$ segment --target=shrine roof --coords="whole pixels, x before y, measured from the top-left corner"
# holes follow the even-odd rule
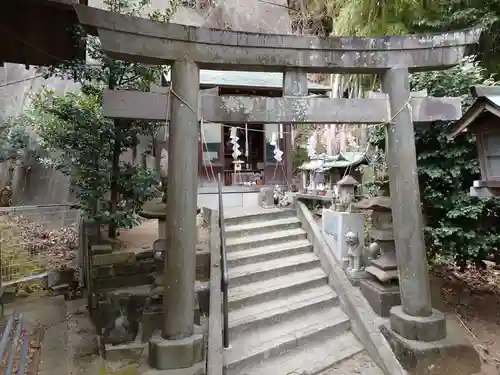
[[[500,86],[473,86],[471,89],[471,93],[475,100],[471,106],[461,118],[455,122],[447,135],[448,139],[452,139],[463,132],[474,132],[476,127],[481,124],[483,124],[486,117],[494,116],[500,119]]]
[[[205,86],[231,87],[238,88],[249,88],[282,89],[283,85],[283,73],[275,72],[263,72],[241,71],[225,71],[203,70],[200,70],[200,85]],[[308,89],[314,91],[328,91],[332,89],[325,85],[308,82]],[[170,82],[170,72],[165,74],[165,81]]]
[[[366,165],[370,163],[369,157],[363,152],[342,152],[337,155],[333,156],[323,155],[325,156],[319,155],[314,159],[310,161],[303,164],[299,169],[306,170],[315,170],[321,172],[327,171],[331,169],[339,168],[356,167],[360,165]]]

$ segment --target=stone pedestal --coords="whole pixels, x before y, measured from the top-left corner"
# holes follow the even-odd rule
[[[398,273],[393,230],[391,210],[391,202],[389,197],[377,197],[363,200],[355,206],[360,209],[372,210],[372,222],[373,228],[371,232],[371,236],[374,243],[370,246],[370,250],[372,259],[364,271],[371,277],[367,280],[363,280],[360,284],[361,291],[375,312],[382,317],[388,317],[390,314],[390,309],[394,306],[400,305],[401,301],[398,280]]]
[[[198,328],[194,333],[194,334],[182,339],[173,340],[165,339],[158,335],[153,336],[149,342],[149,357],[148,361],[150,366],[156,369],[161,370],[181,369],[191,367],[195,364],[203,360],[204,345],[203,334]]]

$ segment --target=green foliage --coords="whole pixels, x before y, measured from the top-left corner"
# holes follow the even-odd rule
[[[34,160],[43,152],[37,140],[30,136],[29,132],[22,116],[16,118],[11,118],[0,122],[0,162],[8,161],[14,161],[25,167],[29,167]]]
[[[110,208],[112,203],[110,197],[111,158],[116,140],[112,121],[102,116],[100,95],[96,92],[68,92],[61,96],[55,96],[51,91],[43,91],[34,98],[26,117],[43,141],[43,147],[50,152],[51,157],[41,159],[44,163],[54,166],[63,173],[69,176],[76,191],[80,206],[90,219],[103,223],[114,221],[121,227],[131,227],[137,223],[137,212],[145,201],[151,199],[155,191],[153,187],[157,180],[156,173],[139,166],[134,166],[127,163],[120,163],[117,210],[113,212]],[[123,128],[120,148],[120,152],[128,150],[136,134],[145,132],[140,126],[132,124]]]
[[[425,232],[429,255],[433,258],[439,257],[441,261],[458,263],[463,265],[468,261],[478,262],[496,253],[500,245],[500,236],[498,229],[500,222],[500,199],[491,199],[483,200],[469,196],[469,188],[480,176],[475,139],[469,134],[463,134],[450,141],[446,136],[450,124],[441,122],[427,127],[416,127],[415,135],[417,152],[419,179],[423,211],[426,223]],[[463,98],[464,110],[473,102],[469,94],[469,87],[473,85],[492,85],[496,83],[472,56],[464,59],[460,65],[446,71],[437,71],[415,74],[410,77],[412,90],[427,89],[429,96],[457,96]],[[385,139],[385,130],[383,126],[372,129],[369,140],[378,147],[379,152],[383,151]]]
[[[469,134],[463,134],[450,141],[445,135],[450,124],[436,123],[429,127],[416,128],[416,142],[423,209],[426,219],[426,235],[431,255],[438,254],[442,258],[462,264],[469,260],[478,262],[495,253],[500,245],[500,236],[498,232],[500,212],[500,199],[483,200],[469,196],[469,189],[474,180],[480,179],[480,175],[475,138]],[[430,96],[460,96],[464,98],[464,111],[473,102],[469,94],[469,87],[473,85],[492,85],[496,83],[475,60],[473,56],[465,59],[461,65],[444,72],[430,72],[413,75],[410,80],[413,90],[427,89]]]

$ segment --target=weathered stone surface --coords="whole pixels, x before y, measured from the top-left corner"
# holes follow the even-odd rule
[[[131,287],[150,284],[153,282],[153,277],[148,274],[135,274],[137,275],[118,276],[107,278],[103,278],[99,279],[94,282],[95,290],[98,291],[102,291],[120,288],[127,287]]]
[[[204,342],[202,333],[195,333],[192,335],[183,339],[173,340],[167,340],[158,335],[152,337],[149,343],[149,363],[151,367],[159,370],[180,369],[190,367],[203,360],[203,350]]]
[[[387,161],[391,196],[392,220],[397,256],[397,264],[399,272],[399,282],[403,309],[409,315],[422,317],[429,316],[432,310],[431,303],[427,260],[423,229],[424,229],[419,186],[415,145],[415,139],[411,116],[411,109],[406,105],[410,92],[408,68],[397,67],[386,71],[382,76],[382,90],[389,95],[391,114],[394,118],[387,128]]]
[[[92,255],[92,262],[93,266],[97,266],[110,265],[117,263],[134,263],[136,259],[135,257],[135,253],[131,252],[119,252],[115,253],[103,254]]]
[[[108,244],[104,245],[92,245],[91,248],[91,253],[95,255],[102,254],[108,254],[113,252],[113,249],[111,245],[106,245]]]
[[[362,280],[360,283],[360,290],[376,314],[382,317],[390,317],[390,308],[401,304],[401,299],[398,285],[383,285],[373,280]]]
[[[198,63],[201,68],[212,69],[274,71],[281,71],[288,67],[296,67],[310,72],[339,73],[372,73],[397,66],[407,66],[411,71],[440,69],[457,64],[463,56],[467,45],[477,43],[480,35],[480,29],[444,33],[439,35],[413,35],[402,37],[328,37],[324,38],[309,36],[281,35],[241,32],[194,27],[169,23],[165,24],[142,18],[129,16],[78,5],[74,5],[79,21],[99,35],[104,50],[110,58],[154,64],[169,64],[178,59],[188,58]]]
[[[428,342],[440,340],[446,338],[446,320],[444,314],[434,309],[432,311],[431,316],[419,317],[410,316],[403,312],[402,306],[393,306],[390,311],[390,325],[392,330],[403,337],[410,340],[415,340]]]
[[[447,335],[445,339],[437,341],[429,342],[410,340],[404,338],[395,332],[386,324],[382,325],[380,329],[390,345],[399,361],[411,375],[441,375],[445,374],[462,375],[475,374],[480,372],[481,366],[479,355],[463,333],[456,321],[450,319],[446,321],[447,328]]]
[[[381,123],[389,121],[388,102],[387,98],[367,99],[335,99],[312,97],[301,97],[297,98],[287,97],[279,98],[267,97],[225,96],[210,95],[200,95],[199,117],[209,122],[230,124],[255,123],[301,123],[324,124],[341,123],[345,124],[370,123]],[[142,119],[164,121],[169,119],[167,108],[168,94],[148,92],[124,91],[114,91],[106,90],[103,96],[103,113],[107,118]],[[413,121],[418,122],[430,122],[440,120],[451,121],[459,119],[462,115],[460,98],[429,98],[412,98],[410,103],[412,107]],[[149,218],[158,216],[147,213]]]

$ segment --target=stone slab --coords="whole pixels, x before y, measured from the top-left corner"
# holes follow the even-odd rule
[[[97,266],[110,265],[116,263],[131,263],[135,262],[136,258],[135,257],[135,253],[131,252],[119,252],[115,253],[102,254],[92,255],[92,265]]]
[[[411,72],[415,71],[440,69],[458,64],[466,51],[466,46],[477,43],[481,32],[479,28],[462,31],[425,35],[412,35],[401,37],[325,37],[286,35],[275,35],[260,33],[213,29],[168,23],[155,22],[149,19],[125,15],[80,5],[74,5],[79,20],[89,31],[99,36],[104,51],[110,58],[156,65],[161,64],[169,64],[176,60],[188,58],[197,63],[201,69],[208,69],[270,71],[282,71],[288,68],[299,68],[311,73],[377,73],[396,66],[407,66]]]
[[[481,369],[481,364],[479,356],[473,346],[463,333],[457,322],[452,319],[447,319],[447,336],[441,340],[430,342],[426,342],[406,339],[394,332],[387,323],[381,325],[380,329],[390,345],[399,361],[411,375],[441,375],[445,374],[462,375],[479,373]]]
[[[152,368],[160,370],[182,369],[191,367],[203,360],[203,349],[204,345],[203,334],[199,333],[195,333],[187,338],[176,340],[168,340],[164,339],[159,335],[152,337],[149,343],[149,364]]]
[[[334,123],[353,124],[363,123],[368,124],[381,123],[389,121],[388,102],[386,98],[374,99],[353,99],[309,97],[284,97],[280,98],[268,97],[230,96],[201,95],[199,102],[199,118],[203,118],[207,122],[231,124],[255,124],[293,123],[330,124]],[[103,98],[103,112],[106,117],[122,119],[144,119],[154,121],[169,121],[168,104],[168,94],[160,93],[132,91],[115,91],[105,90]],[[430,122],[438,120],[452,121],[461,118],[461,98],[429,98],[412,98],[410,104],[414,109],[412,113],[414,122]]]
[[[383,270],[377,267],[371,266],[369,266],[365,269],[368,274],[373,275],[376,279],[382,283],[386,283],[392,280],[398,280],[399,276],[399,273],[397,269],[395,270]]]
[[[446,337],[446,320],[444,314],[437,310],[433,309],[430,316],[423,317],[411,316],[405,313],[402,306],[393,306],[390,311],[390,326],[393,331],[408,340],[415,340],[427,342],[437,341]]]
[[[191,367],[182,369],[160,370],[148,368],[149,369],[144,369],[140,373],[140,375],[204,375],[206,372],[206,368],[205,362],[200,362]]]
[[[360,283],[360,290],[376,314],[382,317],[390,317],[390,308],[401,304],[401,299],[399,291],[399,286],[395,285],[383,285],[374,280],[362,280]]]
[[[111,362],[124,360],[124,358],[132,360],[141,358],[142,354],[146,351],[147,345],[146,343],[137,343],[133,342],[133,343],[118,345],[114,346],[110,344],[105,344],[105,357],[106,361],[111,361]]]
[[[91,252],[93,255],[102,254],[108,254],[113,252],[113,249],[111,245],[92,245],[91,248]]]
[[[371,264],[384,271],[397,270],[397,264],[396,253],[394,252],[387,252],[389,253],[385,253],[378,258],[371,260]]]

